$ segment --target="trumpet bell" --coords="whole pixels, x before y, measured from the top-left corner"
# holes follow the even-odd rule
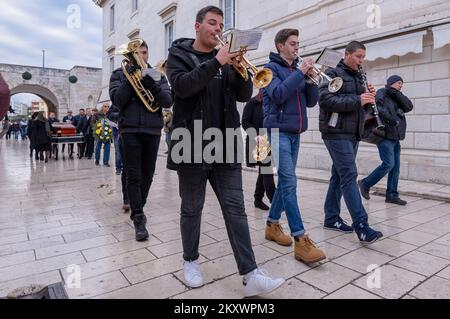
[[[337,78],[333,78],[329,83],[328,88],[329,92],[334,93],[338,92],[342,87],[343,85],[343,79],[340,77],[335,77]]]
[[[115,53],[117,55],[126,55],[130,53],[134,52],[139,48],[140,48],[144,41],[141,39],[136,39],[132,40],[127,43],[123,44],[119,46]]]
[[[263,88],[267,87],[271,82],[273,78],[273,73],[270,69],[266,68],[263,69],[258,71],[254,76],[252,81],[255,87],[260,89]]]

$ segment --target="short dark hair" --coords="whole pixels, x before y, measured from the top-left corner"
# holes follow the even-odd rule
[[[208,12],[211,12],[220,16],[223,17],[224,15],[223,11],[219,8],[215,6],[207,6],[199,10],[196,16],[196,22],[201,23],[202,23],[205,17]]]
[[[144,40],[140,47],[144,47],[147,48],[148,51],[148,46],[146,42]]]
[[[79,111],[85,111],[85,109],[84,108],[80,108]]]
[[[346,46],[345,51],[345,52],[351,54],[355,52],[359,49],[366,50],[366,47],[361,42],[357,41],[352,41]]]
[[[277,51],[279,51],[277,45],[278,44],[284,44],[290,36],[294,35],[298,37],[299,36],[299,32],[298,29],[283,29],[277,32],[274,40]]]

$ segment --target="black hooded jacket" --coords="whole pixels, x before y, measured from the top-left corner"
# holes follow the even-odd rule
[[[250,80],[246,82],[234,69],[231,65],[221,66],[216,58],[211,58],[201,63],[201,54],[193,49],[194,39],[181,38],[175,41],[169,51],[167,62],[167,72],[174,94],[174,105],[173,130],[180,128],[187,128],[191,133],[191,149],[194,153],[194,121],[201,121],[203,133],[207,128],[214,127],[214,119],[218,117],[212,113],[217,111],[210,108],[216,104],[211,100],[215,95],[211,93],[211,81],[217,74],[221,72],[223,96],[224,101],[217,101],[218,107],[223,106],[223,110],[218,109],[217,112],[222,112],[224,128],[231,128],[235,129],[240,127],[240,116],[236,106],[236,101],[245,102],[251,99],[252,91],[252,84]],[[205,163],[194,163],[194,155],[193,153],[189,162],[174,163],[169,152],[168,163],[168,169],[176,169],[180,166],[205,165]],[[172,140],[171,147],[179,141]],[[215,50],[210,53],[215,56],[218,52]],[[202,143],[203,150],[208,141]],[[238,164],[236,159],[230,164]],[[197,140],[203,137],[196,136]]]
[[[145,87],[150,90],[159,106],[159,110],[155,112],[150,112],[145,106],[136,93],[132,86],[126,78],[121,68],[113,72],[110,81],[109,92],[112,103],[119,109],[119,116],[118,121],[120,133],[145,133],[155,135],[161,135],[161,131],[163,127],[162,108],[170,108],[172,104],[172,94],[166,79],[163,75],[158,85],[154,85],[150,88]],[[150,81],[154,84],[153,80]]]

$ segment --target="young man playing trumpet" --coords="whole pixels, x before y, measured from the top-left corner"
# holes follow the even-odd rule
[[[292,242],[291,237],[283,233],[279,220],[283,211],[285,210],[291,234],[295,242],[294,255],[297,260],[307,263],[314,263],[326,258],[325,253],[317,248],[305,232],[300,213],[297,197],[297,179],[295,171],[297,163],[300,144],[300,134],[307,130],[308,125],[306,108],[315,106],[318,100],[318,87],[312,83],[308,83],[305,76],[312,71],[315,62],[309,58],[303,60],[298,67],[299,33],[297,29],[282,29],[277,34],[274,41],[278,53],[270,52],[270,62],[265,66],[273,71],[273,80],[264,91],[264,126],[268,131],[272,152],[272,159],[278,171],[278,183],[269,212],[265,234],[267,240],[271,240],[283,246],[290,246]]]
[[[334,69],[327,69],[326,74],[332,78],[339,77],[343,78],[343,87],[335,93],[328,92],[328,82],[320,86],[320,103],[319,128],[326,147],[333,162],[331,177],[324,207],[325,215],[324,228],[347,233],[356,232],[360,242],[371,243],[382,237],[382,233],[371,228],[368,223],[368,216],[363,206],[357,183],[357,175],[356,158],[359,142],[362,136],[364,128],[364,108],[366,104],[375,103],[375,90],[373,86],[369,85],[370,92],[365,92],[361,75],[358,71],[358,67],[363,64],[366,52],[365,46],[361,42],[351,41],[345,49],[345,56]],[[352,227],[346,224],[340,216],[340,206],[342,194],[353,221]],[[333,120],[337,115],[337,121]]]
[[[168,168],[177,170],[178,174],[181,203],[181,215],[180,219],[184,262],[183,267],[185,285],[195,288],[202,286],[204,282],[198,261],[201,218],[205,198],[206,184],[209,181],[220,203],[229,239],[240,274],[244,276],[244,293],[246,297],[269,293],[283,284],[283,278],[272,279],[265,272],[258,269],[252,247],[243,194],[241,165],[234,155],[231,161],[215,160],[211,162],[204,157],[205,145],[200,144],[200,150],[196,149],[196,140],[202,140],[205,129],[214,129],[225,134],[226,128],[234,130],[240,128],[240,120],[235,101],[245,102],[250,99],[252,92],[252,82],[244,80],[229,63],[235,61],[240,53],[230,53],[228,44],[218,50],[214,49],[219,43],[217,37],[222,35],[224,25],[222,9],[209,5],[198,12],[195,25],[196,39],[177,39],[170,48],[167,63],[167,74],[175,95],[172,141],[168,159]],[[177,132],[190,132],[188,141],[192,146],[188,155],[192,160],[184,159],[178,160],[174,150],[178,143],[186,141],[177,139]],[[218,155],[223,159],[229,155],[216,149]],[[222,142],[217,143],[223,146],[225,137]],[[200,133],[195,129],[199,126]]]
[[[109,91],[112,103],[119,108],[119,134],[121,134],[124,165],[127,174],[126,178],[131,215],[135,228],[137,242],[148,239],[149,235],[146,226],[146,217],[143,210],[145,205],[151,184],[152,184],[163,125],[162,108],[169,108],[172,103],[172,95],[166,79],[163,75],[159,80],[154,80],[150,75],[145,75],[142,80],[143,87],[151,92],[159,108],[156,112],[150,112],[125,76],[122,69],[116,69],[111,76]],[[144,41],[139,49],[139,54],[147,65],[148,63],[148,46]],[[128,73],[134,73],[133,66],[129,66]]]

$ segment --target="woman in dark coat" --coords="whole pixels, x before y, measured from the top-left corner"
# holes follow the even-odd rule
[[[32,143],[34,146],[37,153],[39,153],[39,157],[41,161],[44,161],[44,152],[45,154],[45,162],[48,162],[48,158],[50,153],[51,147],[51,139],[50,137],[51,133],[50,124],[45,116],[43,111],[38,113],[38,114],[32,125]]]
[[[28,122],[27,128],[28,126],[27,135],[30,142],[30,158],[32,158],[33,154],[33,150],[35,150],[35,147],[33,143],[32,136],[32,125],[33,121],[37,118],[38,114],[38,112],[34,112],[32,115],[31,119]],[[38,154],[39,153],[35,152],[35,159],[38,160]]]
[[[250,158],[252,150],[249,149],[249,138],[247,135],[246,146],[246,160],[248,168],[258,166],[259,168],[254,197],[254,207],[264,210],[269,210],[269,207],[263,202],[264,192],[271,203],[275,192],[275,187],[273,174],[262,174],[261,170],[261,166],[271,166],[270,162],[266,164],[259,162],[253,165],[249,159]],[[242,118],[242,125],[244,129],[254,128],[258,133],[263,128],[264,112],[262,102],[262,94],[261,92],[249,101],[244,108]]]

